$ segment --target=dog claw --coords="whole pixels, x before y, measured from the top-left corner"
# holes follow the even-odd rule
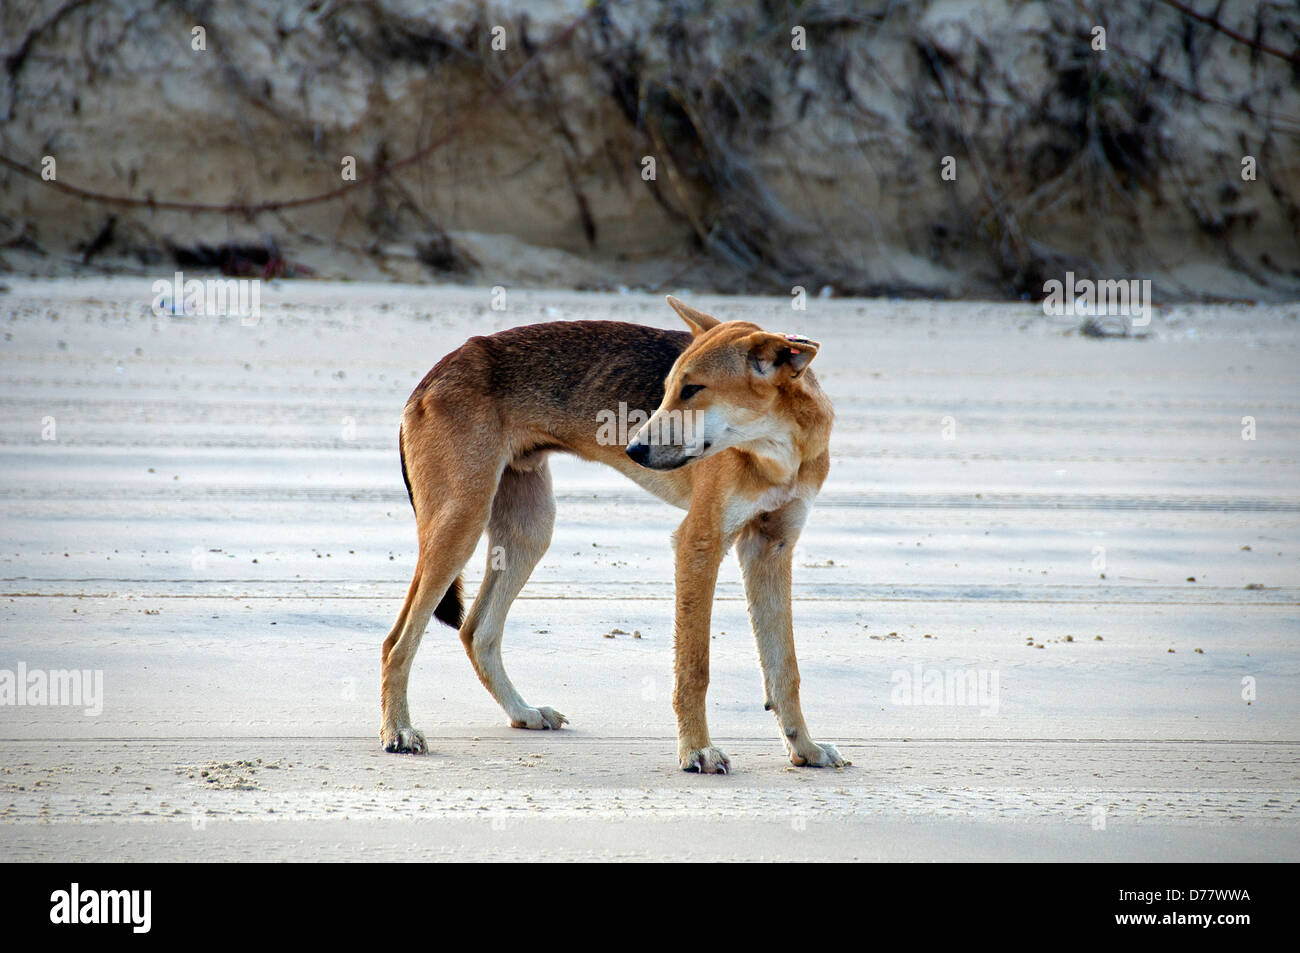
[[[790,760],[796,767],[844,767],[852,763],[841,756],[834,744],[814,744],[814,750],[806,754],[791,753]]]
[[[730,760],[724,752],[712,746],[699,749],[689,749],[679,757],[680,765],[683,771],[705,774],[730,774]]]
[[[527,709],[520,718],[511,718],[511,727],[535,730],[558,730],[564,725],[569,723],[567,717],[549,707],[543,706],[533,709]]]
[[[424,754],[428,752],[427,743],[423,734],[414,728],[407,727],[398,729],[395,734],[384,742],[384,750],[389,753]]]

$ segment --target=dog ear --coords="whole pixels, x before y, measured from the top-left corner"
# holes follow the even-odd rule
[[[689,306],[673,296],[669,295],[665,297],[668,303],[686,323],[690,328],[693,335],[697,337],[721,323],[714,317]]]
[[[750,366],[761,375],[767,377],[783,371],[787,372],[790,380],[798,379],[819,350],[819,343],[799,335],[758,332],[748,338]]]

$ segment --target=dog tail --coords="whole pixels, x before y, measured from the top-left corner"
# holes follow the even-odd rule
[[[418,512],[416,512],[412,489],[407,466],[404,448],[404,424],[399,427],[399,454],[403,479],[413,511],[416,515],[418,521]]]
[[[434,612],[435,619],[457,630],[461,629],[464,614],[462,580],[459,573],[441,599]],[[399,429],[399,453],[403,478],[412,508],[418,519],[406,459],[404,445],[404,426]]]
[[[459,573],[443,596],[434,612],[435,618],[454,629],[460,630],[463,620],[462,579]]]

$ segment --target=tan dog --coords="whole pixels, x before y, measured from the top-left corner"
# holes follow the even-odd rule
[[[457,628],[478,677],[518,728],[557,729],[568,720],[550,707],[529,707],[511,683],[502,664],[500,647],[508,609],[550,543],[555,511],[546,456],[558,450],[608,464],[662,499],[689,511],[676,532],[675,708],[682,769],[727,773],[730,759],[710,741],[706,718],[711,612],[719,564],[730,546],[736,544],[764,676],[767,708],[775,713],[792,763],[803,766],[843,766],[835,746],[815,743],[801,715],[791,607],[793,547],[828,470],[832,407],[807,367],[819,344],[797,336],[769,333],[748,322],[721,322],[669,296],[668,301],[690,328],[690,334],[606,321],[547,322],[471,339],[439,362],[414,391],[405,408],[400,438],[403,470],[418,526],[419,560],[407,597],[382,650],[382,743],[388,752],[426,752],[425,736],[412,727],[406,698],[410,668],[430,615]],[[486,528],[492,555],[477,597],[462,625],[461,572]],[[621,404],[645,421],[626,448],[599,425]]]

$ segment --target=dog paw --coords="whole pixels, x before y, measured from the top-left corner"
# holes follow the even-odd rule
[[[709,746],[698,749],[687,749],[679,755],[680,764],[683,771],[707,774],[729,774],[731,769],[730,761],[727,755],[720,749],[713,746]]]
[[[843,767],[852,763],[842,757],[834,745],[830,744],[819,744],[813,743],[809,749],[801,752],[792,752],[790,758],[793,765],[803,767]]]
[[[568,719],[562,714],[549,707],[541,706],[542,707],[525,709],[521,717],[511,719],[510,723],[512,727],[535,730],[558,730],[563,725],[568,723]]]
[[[394,753],[426,754],[428,750],[427,743],[423,733],[409,726],[381,732],[381,738],[385,752]]]

